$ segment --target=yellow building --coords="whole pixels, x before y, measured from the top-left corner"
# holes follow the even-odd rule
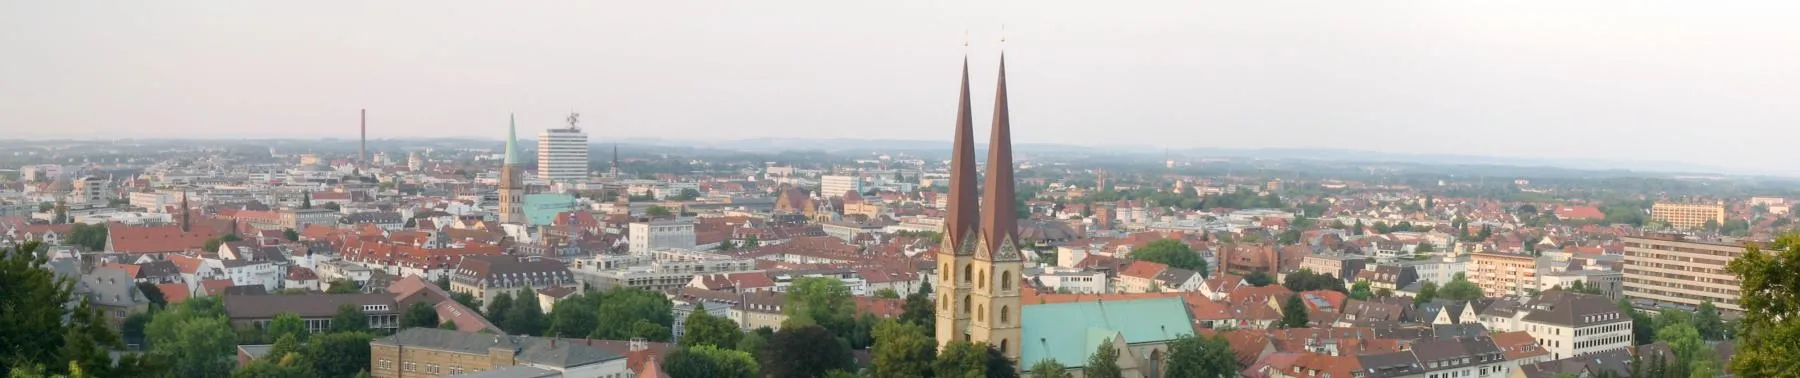
[[[1467,279],[1474,283],[1483,290],[1484,296],[1493,297],[1524,294],[1528,290],[1539,290],[1536,259],[1528,255],[1520,255],[1484,252],[1472,254],[1473,267],[1467,275]]]
[[[1700,228],[1708,221],[1713,221],[1717,225],[1722,225],[1725,221],[1725,210],[1723,201],[1711,203],[1691,203],[1657,202],[1653,205],[1651,212],[1651,220],[1666,223],[1674,227],[1692,229]]]
[[[1727,264],[1747,251],[1740,245],[1689,240],[1679,235],[1652,235],[1641,237],[1623,237],[1625,260],[1623,276],[1624,294],[1631,299],[1699,306],[1702,302],[1711,301],[1720,309],[1743,311],[1739,303],[1741,278],[1724,269]]]

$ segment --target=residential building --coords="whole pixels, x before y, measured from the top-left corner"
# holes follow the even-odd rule
[[[1426,378],[1495,377],[1508,376],[1513,364],[1506,360],[1503,352],[1490,337],[1482,336],[1425,340],[1414,343],[1409,350],[1387,353],[1361,355],[1357,357],[1363,369],[1355,375],[1374,377],[1411,377]]]
[[[503,292],[515,293],[523,289],[533,292],[551,286],[573,286],[575,281],[568,267],[561,263],[553,260],[505,255],[471,255],[463,257],[457,268],[451,276],[451,291],[471,294],[481,299],[483,303],[490,303],[493,298]]]
[[[1623,237],[1625,260],[1623,276],[1624,295],[1635,301],[1648,301],[1654,304],[1676,304],[1694,308],[1709,300],[1721,309],[1740,312],[1744,310],[1739,303],[1741,278],[1726,270],[1726,265],[1746,252],[1746,248],[1741,245],[1691,239],[1676,234],[1653,234],[1639,237]]]
[[[546,129],[539,134],[537,155],[537,174],[540,179],[547,182],[572,182],[583,181],[588,177],[589,155],[588,137],[576,124],[575,115],[570,115],[570,127]]]
[[[686,301],[675,303],[671,308],[674,321],[671,328],[672,334],[671,343],[679,343],[681,338],[685,333],[686,319],[696,311],[705,311],[708,315],[725,319],[731,319],[731,308],[734,303],[706,300],[698,300],[690,302]]]
[[[369,330],[391,332],[399,327],[399,319],[404,309],[399,306],[392,294],[384,293],[365,294],[314,294],[292,295],[229,295],[223,297],[223,304],[231,322],[237,326],[263,328],[280,313],[295,313],[302,319],[310,332],[319,333],[330,329],[332,320],[342,305],[355,306],[366,314]]]
[[[341,214],[336,211],[316,207],[311,209],[283,209],[278,212],[279,222],[279,227],[296,230],[303,230],[309,225],[318,224],[335,227]]]
[[[452,376],[517,367],[525,367],[549,370],[562,377],[625,377],[632,376],[625,356],[594,347],[581,340],[461,332],[432,328],[409,328],[389,336],[371,340],[369,373],[373,377],[394,378],[416,376]]]
[[[1480,312],[1479,319],[1491,332],[1526,332],[1537,341],[1539,347],[1550,353],[1550,359],[1624,350],[1633,345],[1632,318],[1621,311],[1616,303],[1602,296],[1558,291],[1552,291],[1521,303],[1504,300],[1499,301]]]
[[[1472,269],[1466,275],[1467,279],[1483,289],[1484,295],[1489,297],[1514,296],[1526,294],[1530,290],[1541,290],[1538,285],[1539,270],[1537,260],[1533,256],[1499,253],[1484,252],[1472,254]]]
[[[111,182],[110,180],[89,176],[73,180],[74,190],[70,199],[70,203],[81,204],[86,204],[98,206],[106,206],[113,195],[108,188]]]
[[[137,287],[137,282],[129,271],[116,268],[101,267],[81,276],[74,288],[75,298],[85,298],[93,309],[101,313],[108,326],[115,330],[120,330],[126,317],[135,314],[147,312],[151,302]]]
[[[1651,209],[1651,221],[1667,223],[1674,228],[1697,229],[1701,228],[1710,221],[1715,227],[1724,224],[1726,211],[1722,200],[1712,203],[1694,203],[1660,202],[1654,203]]]
[[[642,220],[630,223],[628,237],[629,252],[635,255],[647,255],[657,251],[661,251],[673,249],[693,249],[696,245],[695,228],[693,222],[689,220]]]
[[[1303,257],[1300,269],[1308,269],[1316,273],[1328,273],[1335,277],[1342,278],[1356,277],[1366,266],[1369,257],[1360,255],[1334,254],[1323,254]]]

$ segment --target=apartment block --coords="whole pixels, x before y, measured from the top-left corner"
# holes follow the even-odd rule
[[[1494,297],[1525,294],[1527,290],[1540,290],[1538,278],[1539,274],[1536,259],[1531,256],[1499,253],[1485,253],[1474,253],[1471,260],[1473,268],[1466,274],[1466,278],[1481,288],[1485,296]]]
[[[1734,311],[1742,311],[1739,301],[1740,278],[1724,269],[1727,264],[1747,251],[1744,246],[1719,242],[1694,240],[1676,234],[1654,234],[1641,237],[1623,237],[1625,260],[1623,279],[1625,296],[1635,301],[1646,301],[1650,304],[1677,304],[1696,307],[1706,301],[1712,301],[1718,308]]]
[[[1725,221],[1725,206],[1721,201],[1712,203],[1692,203],[1658,202],[1653,205],[1651,211],[1651,220],[1666,223],[1676,228],[1695,229],[1700,228],[1709,221],[1715,222],[1716,225],[1722,225]]]

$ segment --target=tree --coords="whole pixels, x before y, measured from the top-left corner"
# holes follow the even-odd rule
[[[1386,288],[1382,288],[1376,290],[1374,294],[1376,297],[1383,298],[1392,297],[1394,294],[1393,290]]]
[[[1114,345],[1112,338],[1105,338],[1100,344],[1094,353],[1090,355],[1089,360],[1082,370],[1084,378],[1123,378],[1123,374],[1118,364],[1119,352]]]
[[[848,337],[854,325],[855,304],[851,297],[850,289],[837,279],[825,277],[802,277],[792,281],[786,297],[788,305],[782,309],[789,318],[786,322],[796,325],[817,324],[829,330],[838,337]],[[789,328],[790,324],[784,324],[783,328]]]
[[[648,216],[654,218],[666,218],[673,217],[673,212],[670,208],[658,205],[653,205],[646,208],[645,213]]]
[[[410,305],[400,319],[400,328],[427,327],[434,327],[440,324],[439,317],[436,310],[431,306],[422,301],[418,301]]]
[[[1164,239],[1151,242],[1144,247],[1133,250],[1129,255],[1136,260],[1162,263],[1171,267],[1191,270],[1201,273],[1204,277],[1208,269],[1207,263],[1185,243],[1174,239]]]
[[[319,335],[307,344],[305,355],[307,361],[312,363],[313,371],[321,377],[346,377],[354,375],[370,366],[370,343],[375,336],[365,332],[338,332]]]
[[[167,302],[164,293],[154,284],[146,282],[140,282],[135,285],[137,288],[146,298],[152,304],[153,308],[163,308],[167,306]]]
[[[875,346],[871,349],[873,360],[873,376],[877,378],[903,378],[927,376],[932,370],[937,345],[926,329],[917,324],[888,319],[878,323],[874,328]]]
[[[724,348],[734,348],[743,336],[736,323],[728,319],[711,315],[703,303],[696,306],[693,311],[685,320],[683,328],[684,333],[680,341],[680,346],[689,347],[703,345],[709,345]]]
[[[899,318],[900,321],[918,325],[926,329],[935,330],[935,319],[934,304],[929,294],[917,293],[916,294],[908,295],[902,307],[903,311]]]
[[[299,233],[295,229],[291,228],[287,228],[283,230],[283,234],[284,238],[288,241],[299,241]]]
[[[1472,300],[1481,298],[1484,292],[1473,283],[1467,280],[1465,274],[1460,272],[1455,274],[1452,280],[1438,289],[1437,295],[1450,300]]]
[[[1632,318],[1633,324],[1633,345],[1641,345],[1650,343],[1654,341],[1655,333],[1654,320],[1649,316],[1635,309],[1630,303],[1628,299],[1620,298],[1619,305],[1621,312]]]
[[[598,328],[599,321],[597,314],[599,304],[597,300],[601,293],[593,292],[585,292],[566,297],[559,301],[553,306],[549,319],[549,326],[546,336],[578,338],[587,337]]]
[[[1765,248],[1752,243],[1746,246],[1746,252],[1727,265],[1727,270],[1741,278],[1740,291],[1740,303],[1744,309],[1744,314],[1740,319],[1738,348],[1729,365],[1729,371],[1738,376],[1785,376],[1800,370],[1800,359],[1793,358],[1795,351],[1800,351],[1800,234],[1787,234],[1776,239]]]
[[[729,251],[735,249],[736,247],[732,240],[726,239],[721,242],[714,250],[719,251]]]
[[[1436,252],[1435,245],[1428,241],[1421,241],[1415,248],[1414,253],[1431,253]]]
[[[460,304],[474,311],[480,312],[484,308],[484,304],[481,299],[476,297],[469,293],[465,292],[451,292],[451,298]]]
[[[621,287],[617,287],[607,291],[590,293],[585,296],[594,301],[597,310],[594,314],[596,323],[588,337],[619,340],[641,337],[651,341],[668,341],[672,335],[673,316],[672,312],[673,304],[662,294],[641,289]]]
[[[1351,299],[1362,300],[1369,300],[1373,295],[1370,282],[1366,280],[1358,280],[1352,287],[1349,296]]]
[[[165,311],[152,321],[150,327],[152,331],[152,348],[150,352],[151,357],[169,364],[169,373],[174,376],[187,377],[215,377],[228,375],[234,363],[234,350],[236,346],[236,336],[223,315],[192,313],[175,315],[173,311]],[[166,321],[164,316],[170,316]]]
[[[69,235],[65,240],[66,244],[83,247],[90,251],[104,251],[108,237],[108,229],[102,225],[91,225],[78,223],[73,226]]]
[[[752,234],[745,237],[745,238],[739,247],[741,249],[751,249],[760,247],[761,244],[757,235]]]
[[[291,336],[298,342],[306,342],[310,336],[310,333],[306,326],[305,321],[297,314],[290,312],[284,312],[276,315],[265,328],[264,331],[268,338],[278,340],[285,336]]]
[[[854,368],[854,363],[849,346],[830,331],[817,325],[810,325],[791,327],[784,325],[780,331],[775,333],[763,350],[760,361],[766,375],[778,377],[811,377],[820,376],[831,370],[846,370]]]
[[[1704,340],[1722,340],[1726,339],[1728,329],[1725,325],[1717,308],[1711,301],[1704,301],[1698,308],[1692,319],[1694,327]]]
[[[735,349],[756,355],[760,353],[768,343],[768,340],[773,337],[773,331],[767,327],[761,327],[744,333]]]
[[[1352,227],[1352,234],[1355,236],[1359,236],[1364,235],[1365,231],[1365,226],[1361,219],[1357,219]]]
[[[1438,287],[1435,282],[1428,281],[1424,281],[1421,285],[1420,291],[1417,294],[1414,301],[1416,306],[1421,306],[1436,299]]]
[[[327,285],[327,293],[334,294],[349,294],[360,293],[361,291],[360,285],[355,281],[350,280],[348,279],[340,278],[329,281]]]
[[[336,314],[333,317],[329,326],[329,332],[335,333],[344,332],[365,332],[369,331],[369,323],[367,315],[357,305],[351,304],[344,304],[338,307]]]
[[[932,364],[932,374],[937,377],[990,377],[1000,372],[991,370],[988,362],[989,350],[994,349],[985,343],[972,343],[965,341],[956,341],[946,345],[940,354]]]
[[[1257,287],[1262,287],[1274,283],[1274,279],[1267,273],[1262,271],[1256,271],[1244,277],[1247,284]]]
[[[341,211],[341,206],[336,202],[329,202],[321,206],[324,209],[334,211]]]
[[[1166,375],[1170,377],[1233,377],[1239,369],[1235,354],[1231,351],[1229,342],[1221,335],[1204,338],[1184,334],[1169,344]]]
[[[122,346],[119,336],[105,326],[105,316],[97,312],[83,299],[76,300],[73,278],[59,277],[48,269],[41,268],[49,259],[36,253],[41,245],[37,242],[27,242],[8,249],[0,248],[0,310],[5,313],[0,315],[0,371],[44,367],[47,374],[74,373],[83,368],[88,373],[107,374],[112,362],[105,351]],[[76,306],[65,306],[73,301]]]
[[[1284,303],[1281,310],[1282,316],[1280,326],[1284,328],[1306,328],[1309,322],[1307,308],[1300,298],[1300,295],[1291,295]]]
[[[899,299],[900,297],[898,293],[891,288],[883,288],[876,291],[873,296],[876,298],[887,299]]]
[[[506,324],[501,328],[511,334],[528,335],[542,335],[548,326],[548,322],[543,313],[542,308],[529,286],[520,289],[514,298],[515,301],[505,317]]]
[[[1283,286],[1294,292],[1317,290],[1331,290],[1344,293],[1348,293],[1342,280],[1328,273],[1316,273],[1308,269],[1303,268],[1287,275],[1283,279]]]
[[[753,378],[758,376],[759,365],[749,353],[730,349],[723,349],[713,345],[699,345],[697,346],[685,346],[672,351],[663,359],[661,366],[663,371],[673,378],[706,378],[713,377],[736,378]]]
[[[1038,378],[1066,378],[1068,375],[1068,368],[1051,357],[1040,360],[1031,367],[1029,371],[1031,376]]]
[[[1710,364],[1716,354],[1701,338],[1698,332],[1691,325],[1684,323],[1677,323],[1658,329],[1656,339],[1659,341],[1668,343],[1675,355],[1677,362],[1670,366],[1674,377],[1687,376],[1696,364]]]
[[[1488,224],[1484,224],[1481,228],[1477,237],[1477,240],[1482,240],[1484,241],[1490,239],[1493,233],[1492,225]]]
[[[300,209],[312,209],[310,191],[306,190],[303,190],[302,203],[301,201]]]
[[[506,322],[505,317],[511,314],[511,310],[514,305],[514,299],[512,293],[507,291],[501,290],[488,304],[486,309],[483,313],[492,324],[504,330]]]

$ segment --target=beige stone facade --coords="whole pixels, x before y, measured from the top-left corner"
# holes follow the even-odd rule
[[[1688,229],[1696,229],[1701,228],[1709,221],[1715,222],[1715,225],[1722,225],[1725,221],[1725,210],[1723,202],[1707,203],[1688,203],[1658,202],[1652,205],[1651,214],[1651,220],[1666,223],[1673,227]]]

